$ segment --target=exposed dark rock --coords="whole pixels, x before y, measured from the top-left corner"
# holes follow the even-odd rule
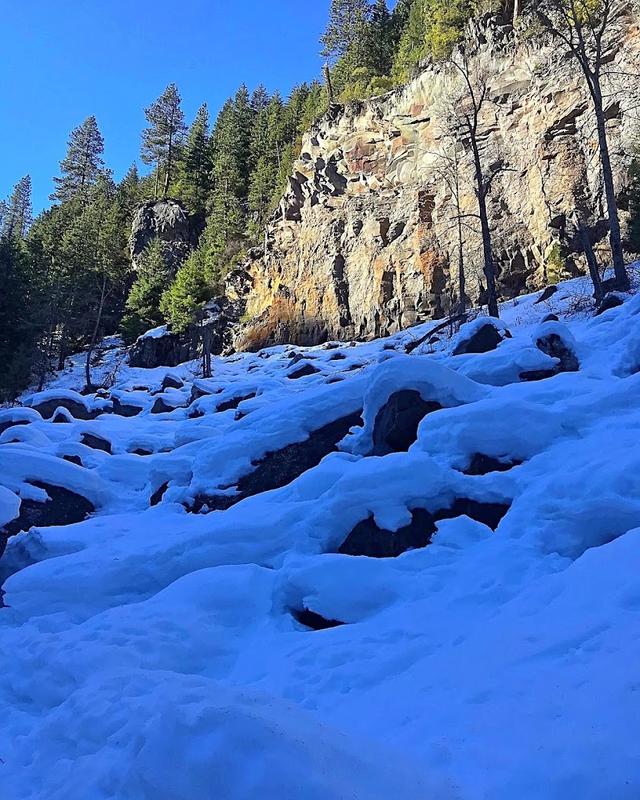
[[[433,534],[436,530],[433,515],[424,509],[416,509],[412,512],[412,519],[410,523],[394,532],[379,527],[372,516],[358,523],[339,547],[338,552],[342,554],[358,556],[362,555],[380,558],[396,557],[408,550],[421,548],[430,544]]]
[[[321,630],[328,629],[344,625],[346,623],[336,620],[328,619],[306,608],[302,608],[304,609],[291,611],[292,616],[302,625],[313,630]]]
[[[298,379],[306,376],[318,373],[320,370],[310,363],[306,362],[305,364],[299,367],[295,370],[289,373],[288,373],[287,377],[292,380]]]
[[[405,389],[391,395],[383,407],[379,410],[374,425],[372,455],[384,455],[391,452],[405,452],[416,441],[418,425],[427,414],[441,408],[440,404],[435,401],[425,401],[418,391]]]
[[[454,351],[453,355],[473,353],[484,353],[496,349],[498,345],[502,342],[503,337],[493,324],[488,322],[477,329],[470,337],[459,342]]]
[[[137,448],[130,452],[135,455],[142,456],[149,456],[153,454],[153,451],[151,450],[146,449],[142,448]]]
[[[343,353],[339,352],[337,352],[332,355],[329,359],[329,361],[335,361],[342,360],[346,359],[346,357]]]
[[[84,466],[80,457],[76,455],[65,455],[61,457],[64,459],[62,460],[64,460],[82,467],[83,466]]]
[[[153,492],[150,498],[150,506],[154,506],[160,503],[168,487],[168,482],[164,482],[155,492]]]
[[[240,404],[246,400],[253,399],[256,395],[255,391],[245,395],[238,396],[230,399],[222,403],[216,408],[216,412],[223,412],[228,410],[237,409]]]
[[[90,448],[103,451],[109,454],[112,452],[110,442],[102,437],[88,433],[83,433],[81,439],[81,443]]]
[[[618,294],[610,293],[605,296],[599,305],[595,312],[595,316],[598,316],[611,309],[619,306],[623,304],[623,300]]]
[[[19,517],[3,527],[2,532],[5,538],[11,536],[35,526],[40,527],[67,525],[82,521],[95,510],[95,506],[85,498],[65,488],[38,481],[32,481],[33,485],[46,491],[50,499],[45,502],[23,499],[21,503]]]
[[[169,413],[174,411],[178,406],[172,406],[167,403],[162,397],[157,397],[151,409],[151,414],[165,413]]]
[[[340,546],[337,552],[348,555],[382,558],[396,557],[409,550],[423,548],[431,543],[437,521],[465,515],[495,530],[510,506],[502,503],[485,503],[458,497],[451,506],[432,513],[422,508],[411,509],[412,519],[410,523],[394,532],[379,527],[372,516],[358,523],[352,530]]]
[[[184,385],[183,381],[176,377],[169,374],[167,374],[164,378],[161,385],[162,392],[169,388],[178,389],[182,388]]]
[[[480,453],[475,453],[472,457],[468,467],[462,471],[468,475],[484,475],[493,472],[500,472],[507,471],[523,462],[515,460],[511,461],[503,461],[493,457]]]
[[[490,502],[488,503],[477,501],[466,498],[459,498],[454,501],[452,506],[438,511],[433,515],[436,521],[453,518],[461,516],[466,516],[483,524],[494,530],[510,508],[510,504]]]
[[[114,397],[112,400],[112,410],[114,414],[126,417],[130,417],[137,416],[144,409],[140,406],[124,403]]]
[[[30,420],[22,419],[17,419],[13,420],[8,420],[0,422],[0,435],[6,430],[12,427],[19,425],[29,424]]]
[[[579,362],[575,353],[563,340],[558,334],[552,333],[537,339],[536,345],[542,352],[551,357],[558,358],[560,362],[557,367],[557,372],[574,372],[579,370]]]
[[[539,298],[535,302],[534,304],[537,304],[548,301],[558,290],[558,287],[555,285],[550,285],[545,288]]]
[[[71,420],[61,411],[57,411],[51,421],[56,424],[69,423]]]
[[[254,470],[239,480],[235,494],[227,494],[197,495],[189,509],[197,513],[206,506],[210,511],[227,509],[244,498],[287,485],[308,470],[313,468],[327,455],[337,449],[337,445],[346,435],[352,427],[362,423],[360,412],[356,412],[326,425],[312,432],[306,440],[291,444],[279,450],[268,453],[260,461],[255,463]]]
[[[243,300],[232,301],[222,296],[209,301],[204,309],[205,317],[203,325],[189,328],[181,335],[168,331],[158,336],[144,336],[138,339],[130,350],[129,363],[131,367],[152,368],[160,366],[174,367],[184,362],[201,356],[203,336],[205,336],[210,352],[214,355],[219,355],[231,346],[235,328],[244,312],[245,304]]]
[[[536,381],[546,379],[552,377],[561,372],[573,372],[579,370],[579,362],[576,355],[573,351],[556,332],[537,338],[536,345],[542,352],[551,357],[559,359],[559,363],[554,367],[547,369],[535,370],[527,371],[520,373],[520,379],[524,381]]]
[[[96,413],[88,410],[84,404],[78,401],[64,397],[54,397],[42,402],[31,406],[35,410],[45,419],[50,419],[59,407],[65,408],[76,420],[88,420],[95,417]]]
[[[553,322],[551,321],[558,322],[559,318],[556,314],[552,313],[547,314],[542,321],[542,323],[549,322]]]

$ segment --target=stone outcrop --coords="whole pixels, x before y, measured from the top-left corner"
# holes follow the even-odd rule
[[[266,232],[264,249],[253,252],[247,268],[251,281],[246,315],[251,318],[235,341],[240,349],[285,341],[308,344],[334,338],[346,339],[385,335],[424,319],[441,317],[448,311],[457,286],[455,201],[443,172],[451,145],[445,131],[445,113],[452,96],[452,75],[447,65],[431,65],[405,87],[384,96],[346,106],[336,106],[306,135],[285,195]],[[553,283],[583,269],[580,243],[571,223],[576,209],[587,219],[594,245],[606,247],[606,224],[594,126],[585,84],[575,63],[561,56],[556,48],[525,37],[493,19],[476,33],[479,46],[470,68],[488,74],[489,100],[483,108],[481,122],[483,159],[504,167],[494,180],[488,200],[501,297],[506,298]],[[618,187],[624,209],[625,159],[637,125],[614,93],[606,111]],[[622,39],[608,56],[614,72],[639,74],[640,37],[636,18],[629,20]],[[480,240],[471,215],[464,229],[468,294],[474,304],[482,299]],[[461,214],[473,215],[476,210],[468,147],[459,148]]]
[[[201,224],[192,218],[178,201],[168,198],[167,199],[147,202],[138,209],[133,220],[129,245],[133,266],[137,267],[141,255],[145,248],[155,239],[160,241],[167,264],[171,269],[176,270],[192,249],[196,246],[201,230]]]
[[[202,350],[203,329],[206,329],[210,352],[215,355],[219,355],[230,350],[232,346],[233,333],[244,311],[245,303],[242,299],[231,300],[226,295],[210,300],[205,309],[206,315],[202,326],[195,326],[180,334],[172,332],[168,329],[158,331],[154,330],[140,337],[131,348],[129,356],[129,363],[131,367],[152,368],[160,366],[172,367],[187,361],[200,357]]]

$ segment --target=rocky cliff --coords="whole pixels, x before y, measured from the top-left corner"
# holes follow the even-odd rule
[[[332,109],[305,138],[285,196],[265,235],[264,248],[253,252],[248,268],[252,283],[246,312],[253,319],[238,338],[239,348],[286,340],[306,344],[333,338],[381,336],[422,319],[444,315],[456,286],[457,217],[454,193],[442,173],[449,144],[443,117],[451,96],[450,69],[433,64],[404,88],[379,98]],[[485,160],[498,159],[506,167],[492,184],[489,206],[501,297],[509,297],[582,270],[580,247],[572,221],[576,209],[587,220],[595,247],[606,247],[606,225],[594,124],[585,84],[576,64],[554,49],[493,20],[475,32],[477,48],[470,69],[488,75],[489,99],[481,113],[482,149]],[[463,151],[459,153],[460,208],[465,217],[464,232],[468,295],[476,303],[482,290],[479,235],[472,215],[476,209],[469,155]],[[626,165],[635,123],[622,102],[629,93],[612,91],[607,111],[612,152],[623,210]],[[637,19],[630,19],[608,59],[613,72],[638,74],[640,43]]]

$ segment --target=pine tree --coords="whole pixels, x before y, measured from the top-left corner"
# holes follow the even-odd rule
[[[174,331],[181,332],[198,321],[205,304],[212,296],[212,290],[205,277],[205,256],[204,248],[197,248],[185,261],[179,269],[171,286],[162,296],[160,306],[163,315]]]
[[[8,202],[4,204],[4,211],[3,218],[0,224],[0,233],[10,236],[14,236],[24,239],[32,222],[31,180],[30,176],[26,174],[16,185]]]
[[[399,82],[407,81],[426,54],[426,42],[427,30],[424,7],[424,0],[410,0],[410,6],[407,2],[396,15],[396,21],[402,28],[392,70],[393,77]]]
[[[368,19],[363,28],[363,38],[362,45],[364,65],[372,77],[377,76],[386,76],[390,74],[392,66],[394,49],[394,31],[392,17],[388,9],[386,0],[375,0]]]
[[[86,202],[89,191],[94,184],[103,166],[103,162],[101,157],[104,150],[104,142],[94,116],[90,116],[77,128],[72,131],[68,144],[68,149],[66,157],[60,164],[61,176],[53,178],[56,188],[55,192],[51,195],[51,199],[62,203],[79,198],[81,202]]]
[[[118,202],[125,216],[125,225],[129,226],[133,214],[141,202],[143,194],[139,172],[136,164],[133,163],[117,187]]]
[[[42,296],[38,276],[31,266],[25,244],[20,238],[13,235],[1,235],[0,240],[0,362],[3,366],[0,370],[0,402],[10,401],[27,385],[33,365],[36,361],[36,345]]]
[[[345,55],[361,34],[362,27],[368,18],[370,8],[368,0],[332,0],[327,27],[321,38],[322,50],[322,55],[333,61]]]
[[[170,275],[164,256],[161,244],[158,239],[153,239],[143,253],[139,261],[138,274],[126,302],[126,312],[121,323],[121,331],[126,342],[133,341],[148,329],[160,325],[163,319],[160,309],[160,301],[163,293],[170,283]]]
[[[211,190],[211,173],[212,165],[209,138],[209,119],[207,105],[203,104],[199,110],[190,129],[182,154],[179,166],[176,194],[190,212],[204,217],[207,203]]]
[[[156,165],[156,176],[155,197],[158,198],[160,174],[163,174],[162,193],[163,198],[167,197],[175,171],[177,158],[185,133],[184,115],[181,109],[181,99],[175,84],[170,84],[159,98],[145,110],[145,116],[150,126],[143,131],[141,156],[144,163]]]

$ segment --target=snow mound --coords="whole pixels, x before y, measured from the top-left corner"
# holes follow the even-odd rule
[[[0,687],[3,721],[0,784],[7,800],[207,800],[212,797],[228,800],[388,800],[519,800],[635,798],[640,794],[640,766],[637,756],[640,539],[640,351],[638,295],[601,315],[575,312],[574,296],[589,296],[584,279],[575,279],[537,305],[538,294],[503,304],[500,323],[481,316],[452,338],[426,342],[432,322],[378,341],[302,348],[283,346],[213,360],[213,378],[200,379],[198,362],[150,370],[131,368],[118,341],[109,341],[95,373],[107,388],[95,396],[78,394],[84,382],[82,353],[40,393],[22,399],[26,406],[0,411],[0,528],[10,533],[0,567],[4,581],[0,625],[5,660]],[[496,329],[484,352],[454,354],[457,344],[488,325]],[[95,511],[73,516],[74,497]],[[409,356],[398,352],[425,337]],[[551,311],[560,322],[542,322]]]

